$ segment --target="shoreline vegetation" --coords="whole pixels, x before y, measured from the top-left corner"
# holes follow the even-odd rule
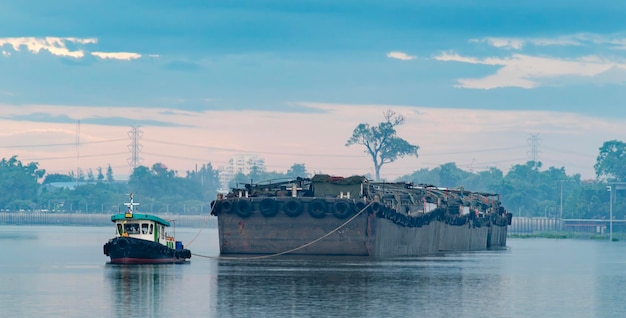
[[[524,239],[529,238],[537,238],[560,239],[577,239],[600,240],[609,240],[609,233],[592,233],[570,232],[536,232],[538,233],[512,234],[508,234],[507,237],[510,238],[520,238]],[[626,235],[622,233],[613,233],[612,241],[618,241],[626,239]]]
[[[28,213],[0,212],[0,225],[46,225],[69,226],[112,226],[111,218],[111,214],[95,213]],[[173,223],[173,226],[196,228],[204,227],[213,228],[217,228],[217,222],[216,218],[208,215],[193,215],[171,214],[159,214],[160,217]]]
[[[111,226],[111,214],[95,213],[91,214],[81,213],[30,213],[0,212],[0,225],[44,225],[67,226]],[[532,238],[569,239],[609,240],[609,233],[574,232],[541,231],[543,232],[523,233],[510,233],[506,236],[510,238],[519,238],[523,239]],[[169,221],[173,222],[176,226],[194,228],[217,228],[217,222],[216,218],[206,215],[161,214],[160,217]],[[626,233],[617,232],[613,232],[613,241],[626,240]]]

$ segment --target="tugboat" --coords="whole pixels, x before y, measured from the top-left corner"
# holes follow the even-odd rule
[[[111,221],[115,223],[116,229],[116,236],[103,245],[103,251],[105,255],[110,257],[110,264],[164,264],[185,263],[191,256],[190,250],[184,248],[182,242],[176,241],[174,237],[167,234],[166,228],[170,226],[169,222],[157,216],[148,214],[135,213],[135,208],[139,203],[134,202],[132,192],[130,195],[130,202],[123,204],[129,208],[125,213],[119,213],[111,216]]]

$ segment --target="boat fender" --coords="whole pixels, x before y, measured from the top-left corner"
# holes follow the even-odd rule
[[[121,240],[118,240],[115,245],[118,249],[123,250],[127,248],[129,244],[128,243],[125,238]]]
[[[262,215],[266,217],[271,217],[275,216],[278,212],[278,207],[277,203],[278,202],[273,199],[269,198],[264,198],[259,204],[259,210]]]
[[[222,202],[222,201],[215,200],[211,202],[211,215],[217,216],[221,210]]]
[[[290,216],[291,217],[296,217],[300,215],[302,213],[303,209],[301,202],[296,199],[290,199],[284,203],[283,209],[286,215]]]
[[[108,241],[105,245],[104,243],[103,249],[104,255],[109,256],[109,247],[110,243]]]
[[[181,252],[182,257],[187,258],[191,258],[191,251],[186,249],[184,250],[183,250],[182,254]]]
[[[246,218],[252,215],[253,211],[252,210],[252,204],[249,200],[240,199],[237,205],[237,209],[236,213],[242,218]]]
[[[367,206],[365,202],[359,201],[357,203],[356,201],[355,208],[357,213],[359,213]]]
[[[378,202],[374,202],[370,207],[370,211],[375,213],[377,214],[381,211],[383,206],[382,204]]]
[[[338,218],[340,219],[344,219],[351,215],[352,213],[352,205],[346,200],[339,200],[334,203],[333,208],[333,215]]]
[[[228,200],[223,202],[222,203],[221,210],[225,213],[229,214],[236,211],[236,201],[234,200]]]
[[[308,211],[311,216],[315,218],[323,218],[326,216],[327,210],[328,210],[326,201],[322,199],[315,199],[308,204]]]

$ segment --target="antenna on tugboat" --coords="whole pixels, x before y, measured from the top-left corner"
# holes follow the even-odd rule
[[[139,203],[135,203],[133,199],[133,193],[130,193],[129,196],[130,202],[128,203],[124,203],[124,205],[128,207],[128,209],[127,213],[128,213],[132,214],[134,211],[134,206],[136,206],[140,205]]]

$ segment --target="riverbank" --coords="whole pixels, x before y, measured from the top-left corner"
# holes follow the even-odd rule
[[[514,234],[508,234],[508,238],[539,238],[562,239],[579,239],[602,240],[609,240],[609,235],[607,234],[586,233],[570,232],[536,232],[538,233]],[[613,241],[617,241],[626,239],[626,235],[623,233],[613,233]]]
[[[0,225],[58,225],[79,226],[83,225],[88,226],[112,226],[111,218],[111,214],[58,213],[47,213],[35,212],[31,213],[15,212],[0,212]],[[159,214],[158,216],[171,222],[172,226],[176,226],[196,228],[206,227],[211,228],[217,228],[217,218],[207,215],[187,215]]]

